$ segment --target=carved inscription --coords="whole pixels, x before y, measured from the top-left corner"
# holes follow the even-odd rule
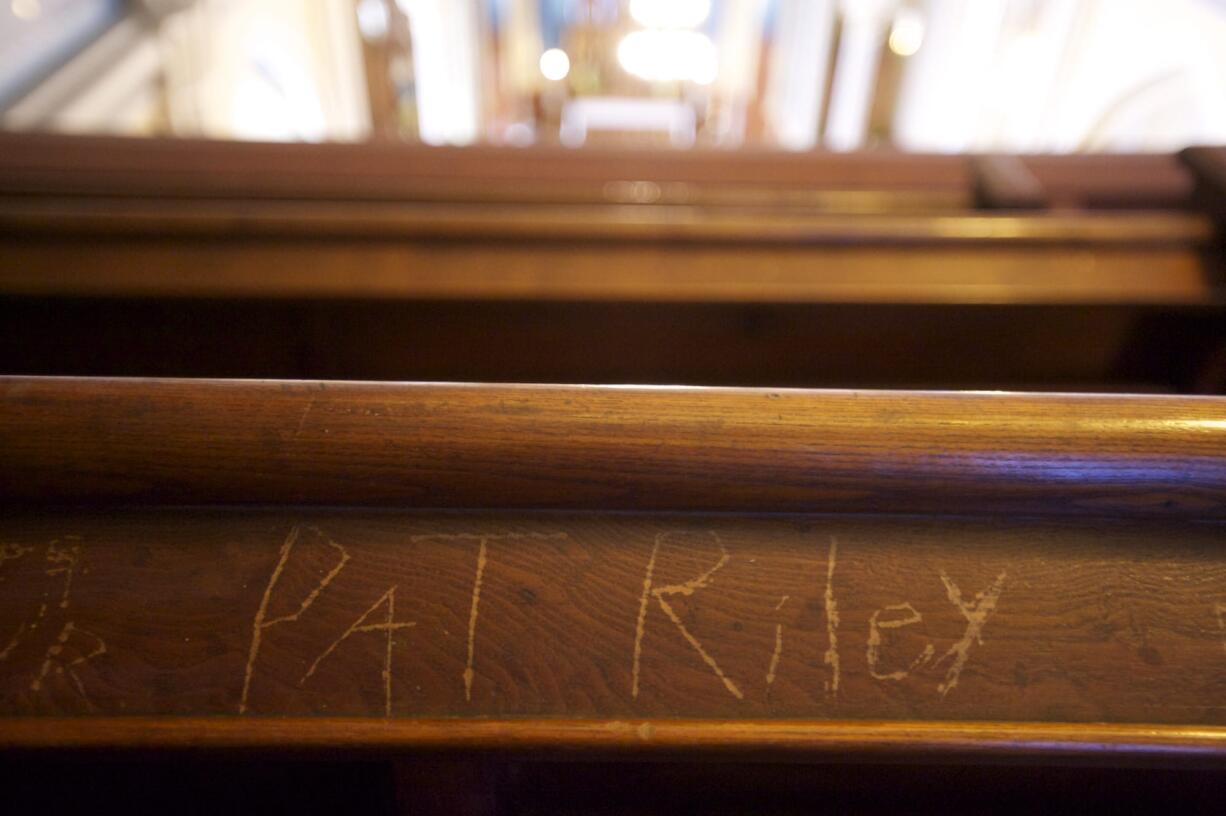
[[[716,560],[698,574],[677,583],[660,583],[656,577],[661,552],[690,534],[666,530],[655,534],[638,596],[631,666],[631,697],[637,699],[641,691],[642,655],[654,604],[723,688],[737,701],[746,698],[743,689],[725,670],[708,647],[694,634],[674,605],[677,597],[690,597],[715,585],[716,577],[733,559],[719,534],[708,529],[700,535],[715,546]],[[924,618],[910,602],[887,605],[871,613],[865,654],[870,676],[879,681],[901,681],[922,665],[951,662],[937,690],[943,697],[956,687],[973,644],[983,642],[982,631],[999,598],[1006,576],[1002,572],[990,586],[966,602],[955,582],[943,570],[938,574],[950,601],[966,623],[963,635],[937,659],[931,642],[902,669],[881,670],[882,633],[921,623]],[[351,557],[345,548],[312,527],[335,552],[335,562],[288,613],[270,618],[268,608],[303,528],[295,525],[284,541],[252,624],[252,634],[239,708],[241,714],[247,711],[251,684],[264,633],[273,627],[298,621],[346,566]],[[477,546],[467,620],[466,659],[461,678],[466,702],[472,700],[482,591],[488,567],[490,542],[532,539],[566,539],[567,533],[442,534],[433,533],[410,536],[412,541],[452,541],[475,542]],[[417,625],[412,621],[395,621],[396,586],[391,587],[316,656],[298,683],[304,686],[321,664],[349,637],[362,633],[382,633],[387,641],[382,671],[385,715],[391,716],[394,634]],[[838,555],[838,540],[831,536],[826,556],[822,600],[826,646],[822,659],[829,672],[823,688],[833,697],[839,692],[841,677],[841,661],[838,636],[840,617],[834,582]],[[766,687],[776,682],[783,650],[783,623],[775,623],[774,646],[767,663]],[[784,594],[774,608],[780,611],[790,598]]]
[[[70,620],[62,628],[56,637],[55,642],[49,646],[38,673],[31,683],[30,687],[31,691],[39,691],[54,666],[56,673],[69,676],[83,699],[88,699],[80,677],[73,671],[76,667],[106,653],[106,644],[100,637],[77,627]],[[77,656],[69,658],[72,653],[72,641],[83,639],[88,645],[77,650]]]
[[[430,540],[443,541],[478,541],[478,549],[468,618],[467,639],[467,656],[465,668],[462,674],[466,701],[472,701],[472,687],[475,675],[474,670],[476,635],[480,604],[480,598],[488,557],[487,547],[490,541],[535,539],[536,540],[559,540],[568,537],[565,533],[504,533],[487,535],[475,534],[429,534],[413,536],[411,540],[417,542]]]
[[[831,536],[827,560],[826,579],[824,602],[828,648],[823,657],[825,664],[831,668],[830,678],[825,683],[826,690],[833,695],[837,695],[840,681],[840,662],[837,635],[839,620],[838,610],[833,589],[833,582],[837,552],[837,540]]]
[[[1213,699],[1226,666],[1226,565],[1206,557],[1222,530],[1203,526],[1167,539],[1120,524],[1118,538],[1085,543],[1096,528],[1052,521],[781,518],[731,518],[678,514],[363,512],[320,508],[291,519],[273,511],[166,510],[153,520],[132,510],[136,523],[78,513],[71,523],[84,537],[56,531],[63,518],[0,526],[0,713],[253,714],[353,716],[792,717],[1066,718],[1070,721],[1226,721]],[[1161,557],[1138,559],[1131,547],[1161,547]],[[1140,651],[1133,642],[1137,631],[1148,633]]]
[[[250,644],[238,709],[240,715],[247,711],[251,685],[264,634],[273,627],[298,620],[316,601],[322,592],[343,570],[351,557],[345,548],[320,533],[328,545],[336,551],[336,565],[320,578],[292,612],[270,619],[268,615],[270,601],[301,533],[302,527],[297,525],[290,530],[281,546],[278,559],[264,592],[252,623]]]
[[[745,700],[745,692],[680,614],[675,602],[712,589],[733,558],[720,534],[712,530],[696,532],[666,530],[655,533],[638,595],[631,667],[631,697],[637,700],[641,691],[642,658],[654,607],[719,683],[735,700]],[[299,622],[350,564],[353,557],[348,549],[314,525],[292,525],[282,542],[253,617],[238,704],[239,714],[249,711],[252,686],[266,635],[275,628]],[[950,663],[937,690],[944,697],[957,685],[973,644],[982,643],[984,626],[995,609],[1006,577],[1004,572],[969,601],[944,569],[938,575],[947,597],[964,621],[963,635],[938,658],[931,642],[901,668],[882,669],[883,634],[922,623],[923,615],[908,601],[886,605],[870,614],[865,656],[871,678],[882,681],[902,681],[920,666]],[[323,664],[350,638],[371,634],[383,637],[382,683],[384,716],[392,716],[396,634],[416,626],[416,622],[396,619],[397,585],[391,585],[343,630],[327,641],[306,667],[297,685],[305,688]],[[428,534],[410,535],[410,541],[460,542],[476,544],[467,618],[466,657],[461,679],[466,701],[472,701],[482,593],[490,563],[490,544],[506,541],[567,539],[563,532]],[[0,661],[6,661],[30,634],[46,624],[50,610],[68,610],[81,554],[79,537],[65,535],[46,544],[44,574],[52,580],[31,620],[19,623],[0,651]],[[88,701],[77,667],[108,652],[104,640],[71,620],[64,620],[44,649],[38,668],[28,683],[31,691],[40,691],[51,674],[67,676],[82,698]],[[821,603],[825,645],[822,661],[828,671],[823,687],[832,697],[839,693],[842,666],[839,645],[840,611],[834,586],[840,544],[831,536],[825,558]],[[659,581],[659,562],[671,552],[696,539],[710,546],[714,560],[695,576],[668,584]],[[286,571],[307,534],[331,554],[307,584],[284,587]],[[765,684],[768,689],[778,677],[784,642],[784,623],[775,621],[773,647],[766,662]],[[31,556],[34,547],[7,543],[0,546],[0,566]],[[1226,633],[1226,604],[1214,608],[1220,625]],[[791,596],[781,595],[773,610],[782,611]]]
[[[775,647],[772,653],[766,676],[766,685],[769,687],[774,681],[777,674],[779,661],[782,654],[783,644],[783,623],[776,623],[775,634]],[[775,608],[775,612],[781,610],[788,600],[790,596],[784,595]]]
[[[395,599],[396,587],[392,587],[385,593],[335,640],[330,643],[310,665],[299,684],[303,685],[315,672],[324,659],[331,655],[344,641],[355,634],[365,632],[385,632],[386,650],[382,673],[384,692],[384,706],[385,716],[391,716],[391,707],[392,701],[391,690],[393,673],[392,660],[395,631],[415,626],[415,622],[395,622]],[[385,621],[372,623],[367,623],[381,607],[386,608]]]
[[[953,657],[952,662],[943,682],[937,688],[942,695],[948,694],[957,684],[967,660],[972,643],[983,643],[982,630],[990,614],[994,611],[1007,575],[1002,571],[988,588],[976,594],[974,600],[968,603],[964,601],[961,592],[943,569],[940,576],[948,595],[950,602],[956,606],[967,622],[966,629],[963,635],[947,652],[937,659],[934,665],[940,664],[947,658]]]
[[[660,608],[676,627],[682,636],[733,697],[743,699],[743,693],[736,683],[728,677],[715,659],[686,626],[668,599],[677,596],[690,596],[699,590],[710,586],[716,573],[725,567],[731,558],[723,542],[715,532],[706,533],[719,547],[719,559],[708,570],[689,580],[675,584],[654,586],[652,577],[660,547],[667,542],[673,534],[666,532],[656,536],[647,567],[636,630],[632,676],[632,696],[637,697],[639,692],[639,680],[642,643],[646,627],[648,596],[655,599]]]
[[[487,539],[481,538],[479,546],[469,618],[467,636],[467,662],[462,676],[465,688],[465,697],[467,701],[471,701],[471,693],[474,676],[473,665],[475,657],[475,642],[476,626],[478,618],[480,594],[487,558]]]
[[[87,707],[93,707],[78,670],[81,666],[106,654],[108,647],[102,638],[78,625],[72,613],[73,581],[80,565],[82,551],[81,536],[66,535],[49,541],[45,546],[41,571],[43,588],[37,608],[28,619],[20,621],[0,652],[0,663],[6,662],[24,648],[28,653],[38,650],[37,668],[28,681],[28,690],[36,694],[45,690],[52,677],[64,677]],[[7,562],[18,562],[32,555],[37,550],[34,546],[5,543],[0,545],[0,581],[5,580],[4,567]]]
[[[880,670],[881,631],[898,629],[922,622],[922,616],[908,601],[900,604],[893,604],[874,611],[870,618],[866,654],[866,658],[871,676],[878,680],[903,680],[916,668],[930,661],[936,651],[930,642],[906,669],[884,672]],[[884,620],[880,620],[883,613],[890,615]],[[895,617],[895,613],[906,613]]]

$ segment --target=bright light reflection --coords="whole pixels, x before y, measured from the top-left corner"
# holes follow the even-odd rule
[[[564,79],[568,75],[570,68],[570,61],[568,56],[563,50],[556,48],[551,48],[542,53],[539,62],[540,71],[546,79],[553,81]]]
[[[922,44],[925,32],[923,19],[919,13],[910,9],[904,9],[898,13],[893,23],[888,39],[888,46],[892,52],[899,56],[906,57],[913,55],[919,50]]]
[[[689,80],[702,85],[710,84],[717,76],[718,66],[715,46],[706,35],[691,31],[653,30],[631,32],[622,39],[617,50],[618,63],[628,72],[647,81],[660,82]]]
[[[360,0],[356,7],[356,13],[359,31],[368,40],[379,40],[387,35],[390,21],[387,7],[382,0]]]
[[[680,28],[692,28],[699,25],[708,18],[711,8],[710,0],[631,0],[629,7],[630,14],[635,21],[644,27],[661,29]]]
[[[26,21],[31,21],[40,16],[42,10],[40,0],[12,0],[10,7],[12,14],[19,19]]]

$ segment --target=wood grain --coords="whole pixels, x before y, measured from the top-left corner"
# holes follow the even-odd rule
[[[8,715],[175,716],[205,715],[635,719],[841,719],[1226,725],[1226,565],[1221,524],[992,520],[939,518],[432,512],[325,510],[65,510],[9,513],[0,530],[6,548],[0,568],[0,712]]]
[[[1222,518],[1226,510],[1226,401],[1216,398],[718,389],[11,378],[0,379],[0,496],[11,502],[313,503],[434,507],[533,507],[678,510],[1090,514]]]
[[[652,240],[616,238],[617,227],[600,227],[610,234],[605,240],[545,240],[337,239],[325,235],[250,239],[99,235],[20,236],[0,243],[0,294],[7,296],[76,297],[214,298],[417,301],[792,304],[948,304],[1188,306],[1221,309],[1223,294],[1214,266],[1199,246],[1159,240],[1100,244],[975,240],[942,242],[926,247],[835,239],[830,244],[812,243],[795,234],[791,242],[760,238],[744,243],[714,237],[710,242],[665,240],[667,226]]]
[[[238,145],[209,142],[1,137],[0,162],[0,295],[46,297],[265,298],[694,303],[1115,304],[1222,307],[1221,268],[1209,256],[1215,235],[1210,220],[1189,210],[1192,176],[1172,157],[1032,157],[1014,160],[1066,209],[1038,214],[985,215],[970,210],[970,159],[873,154],[832,157],[812,156],[460,150],[330,145]],[[1137,212],[1087,212],[1067,208],[1071,196],[1092,197],[1105,190],[1110,201]]]

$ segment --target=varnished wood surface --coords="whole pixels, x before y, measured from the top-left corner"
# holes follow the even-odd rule
[[[698,241],[723,243],[922,244],[990,243],[994,245],[1031,244],[1203,247],[1214,234],[1210,221],[1194,214],[1156,211],[1146,213],[978,214],[967,212],[872,216],[776,213],[749,208],[716,210],[685,206],[606,205],[597,207],[413,204],[365,204],[357,206],[303,202],[258,202],[195,200],[52,199],[47,201],[0,198],[0,230],[11,235],[43,234],[138,235],[176,237],[316,236],[374,238],[419,237],[479,239]]]
[[[838,516],[367,511],[310,509],[61,509],[8,512],[0,526],[4,559],[0,564],[0,715],[444,718],[561,718],[631,723],[604,739],[650,742],[652,722],[680,719],[948,721],[1226,725],[1226,529],[1219,523]],[[516,740],[513,727],[477,725],[466,739]],[[428,723],[420,733],[425,744],[448,738]],[[833,726],[815,731],[814,741],[841,739]],[[546,724],[525,733],[524,739],[550,739]],[[804,729],[786,730],[778,738],[804,741]],[[680,745],[684,729],[662,743]]]
[[[1221,518],[1226,508],[1226,400],[1213,398],[669,388],[92,379],[11,377],[0,379],[0,494],[8,501],[273,502],[451,507],[544,507],[753,511],[1087,513]]]
[[[1089,724],[826,721],[744,721],[733,723],[676,720],[644,721],[524,720],[379,720],[351,718],[76,718],[61,720],[53,729],[37,719],[0,719],[0,744],[11,749],[225,749],[242,748],[315,751],[473,748],[530,751],[539,756],[577,752],[710,755],[714,753],[768,755],[840,756],[863,761],[871,757],[974,756],[980,761],[1031,756],[1068,759],[1083,757],[1118,763],[1184,757],[1220,758],[1226,754],[1226,728],[1208,727]]]
[[[1058,209],[1071,208],[1095,209],[1162,208],[1175,209],[1193,207],[1193,179],[1174,154],[1144,154],[1090,153],[1057,155],[1028,155],[1020,157],[1028,170],[1040,183],[1051,206]]]
[[[48,297],[354,298],[511,301],[717,303],[1111,304],[1221,306],[1221,265],[1213,259],[1214,228],[1203,215],[1174,209],[1134,212],[975,213],[967,201],[946,202],[948,172],[966,160],[953,157],[658,154],[563,154],[554,166],[551,151],[440,151],[330,145],[239,145],[201,142],[34,140],[20,136],[0,162],[0,294]],[[1137,186],[1167,164],[1191,179],[1172,157],[1086,157],[1098,185],[1113,167]],[[1033,174],[1046,195],[1059,174]],[[1163,194],[1153,206],[1170,206]]]
[[[380,208],[429,204],[438,207],[475,207],[513,204],[522,207],[577,206],[594,209],[625,204],[647,210],[672,207],[690,207],[717,212],[722,209],[756,209],[778,215],[916,214],[966,211],[973,203],[965,195],[947,190],[903,189],[899,190],[826,188],[797,186],[768,186],[743,182],[705,181],[627,180],[618,176],[606,181],[582,178],[554,180],[416,176],[403,180],[395,194],[357,188],[332,195],[242,195],[245,189],[241,182],[221,190],[210,184],[184,184],[167,190],[150,189],[142,196],[139,182],[134,188],[117,183],[94,192],[57,191],[61,185],[52,184],[46,189],[28,189],[25,183],[6,188],[0,179],[0,190],[10,202],[27,204],[40,210],[67,200],[80,205],[104,200],[121,211],[124,204],[136,201],[157,201],[170,208],[187,201],[202,204],[239,202],[265,204],[313,203],[319,205]]]
[[[909,156],[895,153],[832,155],[736,151],[632,151],[414,147],[384,144],[282,144],[38,135],[0,134],[0,190],[38,194],[200,195],[205,194],[246,197],[408,199],[451,181],[453,196],[478,201],[490,190],[519,185],[525,194],[549,188],[573,201],[575,193],[565,185],[579,185],[605,199],[601,185],[610,181],[730,185],[753,188],[873,190],[922,190],[961,196],[969,178],[963,158],[951,156]]]
[[[443,300],[463,301],[802,304],[1008,304],[1186,306],[1220,308],[1223,296],[1216,265],[1196,246],[1159,242],[1088,245],[971,240],[924,247],[872,243],[836,243],[642,240],[460,240],[431,238],[380,240],[316,237],[247,239],[26,235],[0,242],[0,293],[10,296],[192,298]]]
[[[476,200],[519,186],[518,195],[568,201],[617,199],[622,182],[660,184],[658,201],[743,201],[789,190],[878,191],[894,195],[918,190],[934,204],[964,206],[972,200],[972,160],[962,156],[901,154],[885,151],[845,154],[706,151],[634,151],[408,147],[403,145],[269,144],[52,135],[0,134],[0,190],[38,194],[166,196],[211,194],[243,197],[409,199],[415,196]],[[1174,156],[1154,154],[1122,155],[1023,156],[1022,160],[1057,207],[1185,208],[1190,203],[1193,179]],[[641,187],[633,195],[643,202]],[[620,185],[606,190],[606,181]]]

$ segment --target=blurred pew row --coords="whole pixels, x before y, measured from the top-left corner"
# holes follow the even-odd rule
[[[490,381],[965,388],[1220,393],[1226,386],[1226,333],[1222,241],[1212,202],[1221,200],[1221,152],[1194,149],[1184,156],[959,156],[659,153],[423,148],[383,145],[272,145],[12,135],[0,136],[1,367],[11,373]]]

